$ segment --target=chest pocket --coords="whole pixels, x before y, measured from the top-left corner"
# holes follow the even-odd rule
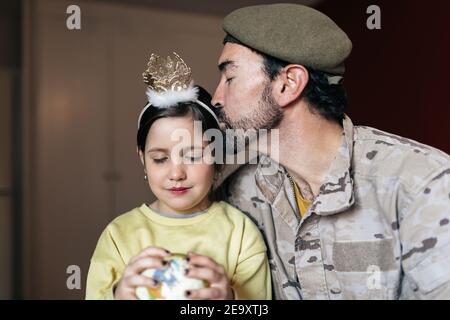
[[[335,275],[340,288],[339,293],[343,299],[395,299],[398,294],[398,289],[400,274],[399,264],[394,254],[394,243],[393,239],[382,239],[363,241],[336,241],[333,245],[333,259]]]

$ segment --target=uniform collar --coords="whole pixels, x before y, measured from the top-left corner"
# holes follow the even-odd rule
[[[343,211],[354,205],[353,182],[351,171],[351,164],[353,151],[354,127],[349,117],[345,116],[343,123],[343,135],[341,145],[326,177],[325,182],[321,187],[319,193],[310,207],[309,212],[313,212],[319,215],[332,215]],[[257,186],[268,201],[273,205],[280,202],[278,199],[287,193],[285,189],[289,186],[286,169],[265,155],[261,155],[255,175],[255,178]],[[290,220],[290,224],[295,222]]]
[[[325,179],[325,183],[321,187],[319,193],[314,202],[310,210],[322,215],[330,215],[344,211],[354,204],[354,197],[352,173],[351,166],[353,151],[354,131],[354,127],[349,117],[345,116],[343,123],[343,132],[342,143],[330,167],[330,169]]]

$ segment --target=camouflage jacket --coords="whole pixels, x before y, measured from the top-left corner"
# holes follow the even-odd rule
[[[229,202],[249,215],[262,231],[269,249],[272,278],[275,299],[425,299],[450,298],[450,156],[431,147],[368,127],[354,127],[348,117],[344,121],[344,132],[342,144],[331,166],[325,182],[302,220],[296,210],[293,190],[285,169],[266,156],[261,156],[257,165],[245,165],[233,174],[224,184]],[[269,166],[276,166],[276,170],[267,175],[263,170]]]

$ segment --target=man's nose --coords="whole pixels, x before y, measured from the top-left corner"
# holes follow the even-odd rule
[[[222,91],[219,84],[219,86],[216,89],[212,98],[211,103],[214,106],[220,108],[223,106],[223,96]]]

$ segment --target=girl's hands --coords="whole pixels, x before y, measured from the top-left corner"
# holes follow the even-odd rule
[[[191,299],[203,299],[226,300],[230,300],[234,299],[233,292],[230,283],[223,266],[217,263],[212,259],[208,257],[193,253],[188,253],[188,259],[189,267],[185,273],[189,277],[208,281],[211,287],[207,288],[187,291],[186,296]]]
[[[142,251],[131,259],[124,271],[122,277],[119,281],[114,292],[115,299],[124,300],[136,300],[137,298],[135,293],[136,287],[154,287],[157,285],[156,281],[146,276],[141,275],[141,272],[149,268],[159,268],[164,266],[168,263],[162,259],[170,254],[170,252],[161,248],[150,246]]]

